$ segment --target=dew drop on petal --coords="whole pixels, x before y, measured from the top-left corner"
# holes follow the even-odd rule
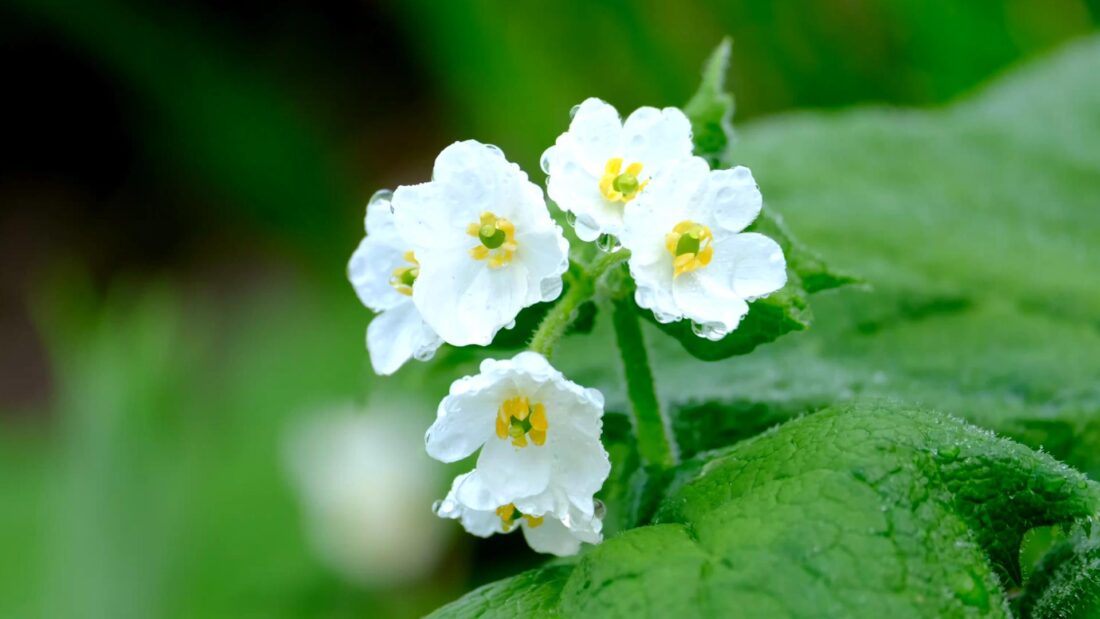
[[[393,191],[386,189],[382,189],[375,192],[370,198],[368,202],[368,209],[374,206],[378,203],[385,201],[387,202],[392,201]]]
[[[565,216],[566,222],[571,226],[575,226],[577,218],[575,213],[571,211],[566,211]]]
[[[540,167],[542,171],[546,174],[550,174],[550,149],[544,152],[540,160]]]
[[[655,310],[653,312],[654,317],[659,323],[666,324],[676,321],[679,318],[676,315],[662,312]]]
[[[612,253],[619,250],[622,246],[617,237],[609,234],[601,234],[596,241],[596,245],[600,250],[608,253]]]
[[[573,119],[576,115],[581,106],[582,105],[578,104],[572,107],[569,112],[570,119]]]
[[[432,510],[433,512],[438,514],[439,513],[442,506],[442,500],[435,500],[432,504]]]
[[[502,150],[498,146],[491,144],[484,144],[485,148],[489,150],[504,159],[504,154]]]
[[[695,335],[712,341],[716,341],[722,339],[727,333],[720,324],[712,323],[709,324],[692,321],[691,326],[692,330]]]

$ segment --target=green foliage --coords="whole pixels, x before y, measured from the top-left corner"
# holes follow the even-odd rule
[[[621,617],[713,616],[876,617],[1008,616],[1003,583],[1012,583],[1019,571],[1015,558],[1023,533],[1033,526],[1087,519],[1100,507],[1100,489],[1081,475],[1051,458],[941,414],[887,403],[866,403],[828,409],[729,448],[686,463],[678,480],[671,485],[652,524],[623,533],[586,553],[567,575],[556,567],[552,585],[535,592],[515,579],[485,588],[438,612],[442,617],[505,616],[515,608],[537,608],[543,615]]]
[[[732,120],[734,111],[734,100],[732,94],[726,91],[725,83],[729,68],[731,41],[727,36],[714,50],[704,66],[702,81],[697,91],[685,105],[683,109],[691,121],[696,155],[706,158],[713,169],[719,167],[730,159],[733,136]]]
[[[1045,555],[1028,582],[1018,602],[1019,616],[1025,619],[1094,619],[1100,616],[1100,537],[1095,530],[1091,536],[1079,529],[1072,537],[1057,544]]]

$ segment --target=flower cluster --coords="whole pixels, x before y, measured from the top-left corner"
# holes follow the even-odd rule
[[[623,121],[612,105],[590,98],[574,109],[570,126],[542,156],[549,197],[564,211],[580,241],[614,239],[600,247],[622,246],[635,286],[635,302],[661,322],[691,320],[698,335],[717,341],[738,327],[751,301],[780,289],[786,282],[786,265],[780,246],[763,235],[744,231],[761,211],[762,197],[747,167],[711,171],[705,159],[694,156],[690,121],[679,109],[642,107]],[[411,358],[428,360],[444,342],[456,346],[489,345],[501,329],[511,328],[522,308],[559,298],[570,262],[568,241],[548,210],[543,191],[495,147],[468,140],[450,145],[436,159],[431,181],[377,194],[367,207],[365,237],[349,263],[349,276],[363,304],[378,313],[367,329],[367,345],[375,372],[390,375]],[[521,529],[532,549],[559,555],[575,554],[583,543],[599,543],[602,525],[596,494],[610,473],[610,462],[601,442],[603,395],[567,380],[540,351],[528,351],[507,360],[487,359],[477,374],[454,382],[425,438],[428,454],[442,462],[456,462],[477,454],[476,468],[457,477],[435,511],[439,516],[459,520],[471,534],[486,536]]]

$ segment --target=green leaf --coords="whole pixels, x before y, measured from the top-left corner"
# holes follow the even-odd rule
[[[1028,581],[1019,601],[1019,616],[1025,619],[1086,619],[1100,617],[1100,537],[1095,530],[1091,536],[1078,529],[1074,536],[1057,544],[1045,555]]]
[[[725,82],[728,71],[731,47],[731,39],[726,37],[715,49],[705,63],[702,75],[702,81],[697,91],[683,108],[685,113],[691,121],[696,155],[706,158],[712,168],[723,167],[728,160],[733,136],[732,120],[734,111],[734,100],[732,94],[726,91]]]
[[[642,617],[695,616],[885,617],[1009,616],[1004,584],[1018,581],[1017,553],[1023,533],[1034,526],[1078,521],[1092,516],[1100,504],[1100,490],[1082,475],[1049,457],[944,415],[886,403],[864,403],[822,411],[720,452],[713,452],[686,463],[661,504],[653,524],[628,531],[588,551],[571,570],[559,568],[535,608],[552,616]],[[439,610],[440,616],[475,617],[514,616],[513,610],[531,608],[533,593],[510,580]],[[527,583],[543,582],[529,573]]]

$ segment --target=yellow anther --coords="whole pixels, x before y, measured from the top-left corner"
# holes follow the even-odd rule
[[[508,504],[497,508],[496,513],[502,522],[504,532],[510,531],[513,526],[516,519],[516,509],[514,505],[510,503]]]
[[[527,524],[530,528],[536,528],[544,523],[544,516],[535,516],[524,514],[517,509],[514,504],[510,503],[499,507],[495,510],[502,523],[503,532],[509,532],[514,526],[515,522],[521,518],[525,520]]]
[[[514,447],[524,447],[528,445],[528,440],[538,446],[545,444],[548,427],[548,423],[545,406],[541,403],[531,405],[527,397],[517,396],[504,401],[499,408],[495,423],[495,432],[499,439],[510,439]]]
[[[470,256],[476,260],[487,260],[490,269],[498,269],[512,261],[517,248],[514,225],[506,219],[500,218],[489,212],[483,212],[480,217],[478,222],[467,224],[467,234],[478,239],[479,244],[469,250]]]
[[[391,286],[398,292],[408,296],[412,295],[412,288],[415,281],[419,275],[419,264],[413,251],[409,250],[404,253],[403,258],[410,266],[399,267],[394,269],[390,282]]]
[[[628,202],[644,189],[649,180],[640,181],[639,177],[643,168],[643,164],[636,162],[632,163],[626,167],[625,172],[622,168],[624,159],[617,157],[608,160],[605,166],[605,171],[599,182],[599,188],[603,196],[610,201],[620,201],[624,203]]]
[[[713,257],[713,235],[709,227],[686,220],[677,224],[670,233],[666,234],[666,247],[673,257],[673,277],[705,267],[710,263]]]

